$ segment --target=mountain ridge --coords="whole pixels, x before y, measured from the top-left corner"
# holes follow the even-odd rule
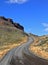
[[[14,21],[10,18],[5,18],[4,16],[0,16],[0,25],[7,26],[16,27],[16,28],[21,30],[24,31],[24,27],[18,23],[14,23]]]

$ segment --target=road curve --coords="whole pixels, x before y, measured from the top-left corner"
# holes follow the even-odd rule
[[[11,50],[0,60],[0,65],[48,65],[48,61],[47,61],[43,59],[41,59],[33,54],[30,53],[28,49],[29,45],[33,42],[33,40],[30,36],[28,40],[26,43],[19,46],[18,47]],[[39,61],[39,62],[38,63],[38,61]],[[44,62],[46,63],[43,63]]]
[[[0,61],[0,65],[10,65],[12,60],[13,57],[14,59],[14,57],[18,59],[19,58],[20,59],[24,58],[22,56],[22,51],[24,48],[25,47],[31,43],[32,42],[32,38],[31,40],[30,36],[27,42],[27,43],[21,45],[16,48],[13,49],[8,52]],[[21,60],[19,62],[23,64]]]

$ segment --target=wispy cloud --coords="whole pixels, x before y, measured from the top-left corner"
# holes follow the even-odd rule
[[[29,0],[7,0],[4,2],[9,3],[13,3],[16,4],[14,3],[21,4],[22,4],[28,1]]]
[[[44,28],[46,29],[44,31],[48,32],[48,28]]]
[[[44,27],[48,27],[48,23],[42,23]]]
[[[48,32],[48,23],[42,23],[42,24],[44,27],[44,31],[47,32]]]

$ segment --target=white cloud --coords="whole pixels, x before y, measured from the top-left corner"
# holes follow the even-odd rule
[[[22,4],[28,1],[29,0],[8,0],[4,2],[9,3],[13,3]]]
[[[44,28],[46,29],[44,31],[48,32],[48,28]]]
[[[42,23],[44,27],[48,27],[48,23]]]
[[[48,23],[42,23],[42,24],[44,27],[44,31],[47,32],[48,32]]]

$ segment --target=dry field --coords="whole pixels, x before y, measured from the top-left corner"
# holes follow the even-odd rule
[[[32,52],[36,55],[47,60],[48,60],[48,37],[44,36],[39,36],[41,37],[34,37],[34,41],[32,45],[31,43],[29,50]]]

